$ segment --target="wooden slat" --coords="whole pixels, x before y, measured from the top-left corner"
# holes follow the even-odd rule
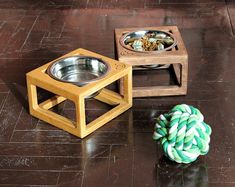
[[[94,98],[102,102],[106,103],[110,105],[117,105],[123,102],[124,101],[121,95],[117,93],[107,89],[102,89],[102,91]]]
[[[61,96],[57,96],[57,95],[39,104],[40,107],[48,110],[49,109],[55,106],[56,105],[57,105],[66,100],[66,98]]]
[[[133,97],[145,97],[162,96],[171,96],[173,91],[174,95],[185,95],[185,89],[184,87],[180,87],[176,85],[177,86],[163,86],[145,87],[134,87],[133,90]]]

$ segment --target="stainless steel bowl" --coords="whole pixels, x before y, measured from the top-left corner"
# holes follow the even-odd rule
[[[70,83],[74,84],[78,86],[83,86],[92,82],[102,79],[108,72],[110,68],[108,64],[101,59],[93,57],[87,56],[81,56],[77,55],[79,56],[73,56],[61,59],[53,63],[48,67],[47,72],[51,77],[59,81]],[[99,93],[100,92],[97,92],[88,97],[93,97]]]
[[[158,53],[171,50],[171,49],[175,47],[177,43],[176,38],[169,32],[157,30],[137,30],[139,31],[129,32],[127,33],[122,36],[119,41],[122,46],[127,49],[133,51],[143,53]],[[161,50],[147,51],[139,51],[131,48],[127,46],[128,43],[136,39],[139,39],[148,34],[154,34],[156,36],[161,36],[161,37],[163,40],[168,37],[171,37],[173,40],[174,41],[172,45],[168,46]]]
[[[119,41],[122,46],[128,50],[129,50],[140,53],[159,53],[163,52],[168,51],[175,47],[177,44],[176,38],[170,33],[165,31],[155,30],[136,30],[138,31],[130,32],[129,32],[123,35],[120,39],[120,41]],[[128,43],[137,39],[139,39],[146,35],[147,34],[152,34],[156,36],[161,36],[162,40],[165,38],[169,37],[173,39],[173,44],[165,46],[164,45],[164,49],[160,50],[148,51],[141,51],[133,49],[128,46]],[[157,68],[164,66],[160,64],[155,64],[153,65],[144,65],[140,67],[142,67],[152,69],[159,69]]]

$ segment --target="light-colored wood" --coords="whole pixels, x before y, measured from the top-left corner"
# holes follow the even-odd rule
[[[118,60],[125,63],[129,64],[133,66],[133,70],[143,70],[140,66],[147,65],[160,64],[167,65],[172,68],[177,80],[178,84],[175,86],[164,86],[142,87],[133,87],[133,97],[145,97],[160,96],[181,95],[185,95],[187,92],[188,63],[188,54],[178,28],[175,26],[161,26],[159,27],[155,27],[133,28],[127,28],[115,29],[115,35]],[[172,33],[175,37],[177,41],[177,46],[170,51],[159,53],[145,53],[135,52],[127,49],[123,47],[120,43],[120,38],[128,32],[136,31],[137,30],[159,30],[166,31]],[[120,82],[120,93],[123,94],[124,87],[123,86],[123,79]]]
[[[131,106],[132,104],[132,96],[133,98],[132,89],[132,71],[129,71],[127,75],[123,77],[123,91],[124,99],[128,104],[129,102]]]
[[[36,86],[31,83],[30,79],[27,79],[27,86],[28,96],[28,100],[30,104],[29,105],[29,111],[32,112],[33,110],[38,108],[38,102],[37,91]]]
[[[123,102],[123,99],[121,95],[115,92],[104,88],[95,98],[96,99],[107,104],[112,105],[117,105]]]
[[[132,105],[132,69],[131,65],[125,64],[101,55],[82,49],[77,49],[57,59],[75,55],[94,56],[92,57],[100,58],[109,64],[110,70],[106,76],[99,80],[81,87],[55,80],[48,75],[46,71],[50,64],[54,62],[54,61],[48,63],[28,73],[27,74],[27,83],[30,113],[32,115],[38,118],[70,133],[78,137],[82,138],[88,135],[111,120],[130,108]],[[94,98],[100,101],[114,106],[114,108],[109,111],[90,123],[86,125],[85,106],[85,98],[101,89],[101,92]],[[66,100],[68,99],[74,102],[76,109],[76,121],[73,121],[51,111],[49,109]],[[105,87],[121,78],[125,79],[123,83],[124,92],[123,96],[113,91],[106,89]],[[55,96],[39,104],[38,105],[37,90],[37,86],[55,94]]]
[[[79,138],[80,136],[81,138],[85,136],[86,130],[86,124],[85,107],[85,98],[83,98],[80,96],[79,95],[77,102],[75,102],[76,112],[76,129],[78,129],[79,134]]]
[[[39,104],[39,106],[43,108],[48,110],[49,109],[57,105],[66,100],[66,98],[61,96],[57,96],[57,95]]]

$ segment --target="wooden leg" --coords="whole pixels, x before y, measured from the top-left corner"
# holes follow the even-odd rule
[[[182,73],[181,86],[184,91],[186,95],[187,92],[187,88],[188,78],[188,63],[186,62],[182,64],[181,75]]]
[[[57,105],[66,100],[66,98],[61,96],[56,95],[56,96],[53,97],[39,104],[39,106],[43,108],[48,110],[49,109]]]
[[[124,75],[123,82],[123,90],[124,100],[130,105],[132,105],[132,71],[128,71],[130,72],[125,76]]]
[[[78,131],[80,137],[83,138],[85,136],[86,130],[86,125],[85,108],[85,99],[81,97],[78,97],[78,99],[75,103],[76,107],[76,127]]]
[[[123,83],[124,81],[122,77],[118,82],[119,86],[119,92],[122,96],[124,93],[124,89],[123,91],[124,87],[123,89]]]
[[[180,86],[182,83],[182,65],[180,64],[172,64],[173,69],[177,80],[177,82]]]
[[[94,98],[96,99],[107,104],[112,105],[117,105],[121,103],[123,99],[120,94],[117,93],[113,91],[103,88],[101,92],[102,93],[100,93]]]
[[[31,77],[27,77],[27,87],[28,93],[29,107],[30,113],[34,112],[32,111],[38,108],[38,104],[37,91],[36,86],[31,83],[30,78]]]

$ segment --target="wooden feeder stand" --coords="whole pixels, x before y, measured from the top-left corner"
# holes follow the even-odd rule
[[[127,110],[132,106],[132,67],[128,65],[98,54],[82,49],[77,49],[28,73],[27,74],[27,83],[29,104],[30,114],[42,120],[68,132],[78,137],[83,138]],[[105,77],[101,79],[81,87],[69,83],[65,83],[54,79],[49,76],[46,71],[50,64],[62,58],[68,57],[78,55],[91,56],[96,58],[100,58],[110,65],[110,69],[109,73]],[[102,91],[94,98],[100,101],[106,103],[115,107],[88,124],[86,124],[85,107],[85,98],[102,89]],[[76,122],[70,120],[49,110],[49,109],[66,100],[67,98],[75,103],[76,111]],[[55,96],[39,104],[37,96],[37,86],[55,94]],[[106,89],[105,87],[122,78],[123,80],[123,96],[113,91]]]
[[[187,92],[188,63],[188,55],[183,41],[180,32],[176,26],[162,26],[160,27],[155,27],[133,28],[127,28],[115,29],[115,35],[117,51],[118,59],[120,61],[131,65],[134,67],[138,67],[142,66],[158,64],[165,65],[172,65],[178,83],[177,85],[161,86],[137,87],[133,87],[133,97],[143,97],[160,96],[181,95],[185,95]],[[158,30],[168,32],[172,34],[176,38],[177,44],[172,50],[156,53],[144,53],[133,51],[123,47],[120,40],[123,35],[130,32],[137,31],[140,30]],[[120,87],[120,92],[123,93],[124,89],[121,82]]]

